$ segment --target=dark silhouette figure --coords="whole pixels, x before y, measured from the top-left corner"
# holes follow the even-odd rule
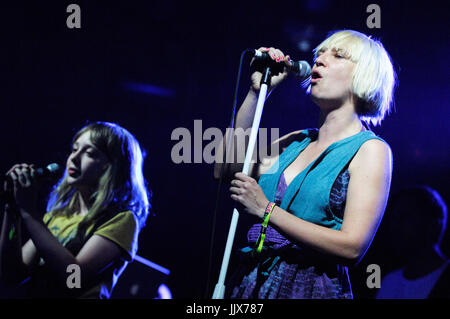
[[[400,267],[386,275],[381,282],[381,287],[377,294],[377,299],[409,299],[450,298],[450,269],[448,259],[441,251],[441,243],[445,232],[447,219],[447,208],[445,203],[438,192],[427,186],[414,186],[403,190],[394,195],[385,215],[388,220],[387,229],[387,238],[392,252],[398,260]]]

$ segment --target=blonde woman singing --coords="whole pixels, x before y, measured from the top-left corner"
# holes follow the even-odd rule
[[[248,232],[249,246],[241,250],[241,261],[228,286],[227,297],[236,298],[353,298],[346,266],[360,260],[369,246],[382,218],[390,188],[392,169],[392,158],[391,149],[385,141],[369,130],[367,123],[380,124],[392,105],[395,74],[390,57],[381,43],[361,33],[349,29],[333,33],[314,50],[314,62],[309,92],[320,113],[318,127],[295,131],[275,141],[270,149],[280,149],[280,155],[262,159],[251,167],[249,176],[240,173],[243,163],[234,163],[228,157],[224,171],[231,180],[231,198],[241,206],[240,210],[254,216],[259,220]],[[251,126],[255,111],[261,76],[261,72],[257,70],[251,75],[252,85],[237,115],[236,128],[242,128],[241,133]],[[258,49],[262,52],[267,52],[276,63],[289,67],[291,60],[280,50],[272,47]],[[286,67],[283,72],[272,77],[271,89],[280,84],[288,75]],[[247,145],[237,145],[237,141],[245,141],[245,137],[233,138],[231,146],[236,150],[240,148],[245,149]],[[219,177],[221,163],[215,165],[215,178]]]

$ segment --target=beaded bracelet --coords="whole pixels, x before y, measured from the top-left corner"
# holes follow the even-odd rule
[[[266,208],[261,226],[261,233],[257,241],[256,245],[257,247],[256,252],[260,253],[262,250],[264,240],[266,231],[270,217],[274,209],[276,204],[273,202],[269,202],[269,203]]]

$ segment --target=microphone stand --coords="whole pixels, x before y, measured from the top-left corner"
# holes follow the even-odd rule
[[[242,173],[248,175],[251,161],[253,154],[259,127],[261,119],[267,92],[270,84],[272,74],[269,66],[267,66],[264,71],[261,81],[259,94],[255,113],[248,145],[247,148]],[[225,285],[224,285],[230,257],[239,217],[238,209],[234,208],[231,222],[228,234],[225,250],[218,281],[215,287],[213,294],[212,299],[224,299],[225,289]]]

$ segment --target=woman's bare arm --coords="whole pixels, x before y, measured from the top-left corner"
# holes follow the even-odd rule
[[[392,154],[390,148],[384,142],[374,139],[364,143],[352,161],[349,167],[350,179],[348,187],[346,204],[343,222],[340,230],[330,229],[304,220],[278,207],[275,208],[270,218],[269,222],[293,240],[306,245],[314,249],[330,255],[352,261],[357,261],[362,257],[369,246],[383,216],[389,194],[392,170]],[[233,198],[246,207],[247,212],[262,218],[268,201],[261,189],[255,180],[243,174],[236,174],[238,187],[231,188]]]
[[[260,87],[260,83],[262,76],[262,72],[256,71],[251,76],[251,86],[236,116],[235,129],[230,135],[227,130],[225,139],[223,139],[217,152],[214,170],[214,176],[216,179],[220,178],[222,167],[223,166],[225,179],[231,179],[235,173],[242,171],[245,154],[255,113]],[[267,52],[272,59],[278,62],[283,63],[287,66],[290,64],[289,58],[283,54],[280,50],[273,48],[260,48],[260,52]],[[284,80],[288,75],[286,67],[282,73],[272,76],[270,91]],[[224,161],[224,151],[227,147],[227,141],[231,135],[229,151]],[[250,165],[249,176],[254,170],[254,163]],[[266,145],[262,147],[268,147]]]

